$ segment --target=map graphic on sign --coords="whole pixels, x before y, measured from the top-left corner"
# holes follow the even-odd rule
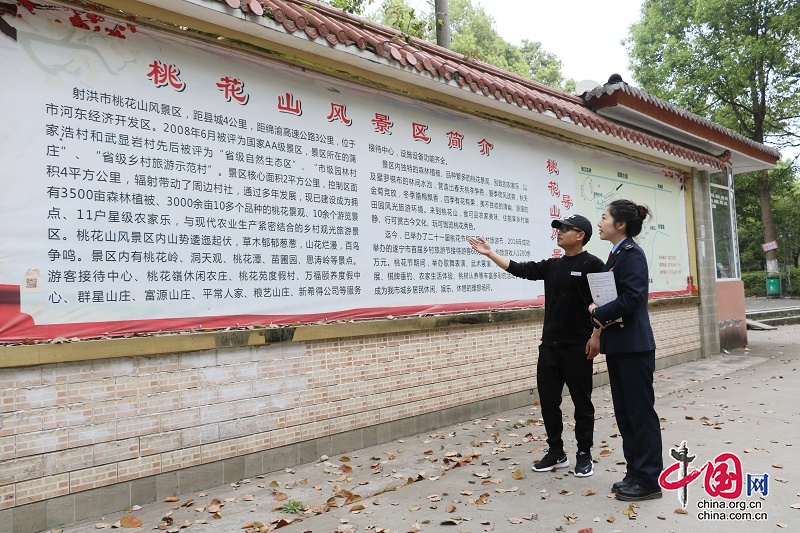
[[[673,292],[687,289],[687,279],[690,274],[686,237],[684,194],[681,181],[651,172],[643,171],[632,171],[631,166],[620,170],[595,164],[576,162],[575,174],[576,204],[578,211],[592,220],[598,220],[606,207],[615,200],[624,199],[646,205],[651,209],[652,217],[645,222],[641,233],[636,239],[645,252],[649,268],[650,293]],[[590,252],[602,258],[607,257],[611,244],[594,238],[586,247]]]

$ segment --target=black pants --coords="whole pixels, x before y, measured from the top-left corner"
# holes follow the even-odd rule
[[[594,408],[591,400],[592,382],[592,361],[586,359],[585,344],[563,344],[556,346],[541,344],[539,348],[539,356],[537,366],[537,382],[543,419],[547,435],[547,440],[550,450],[554,452],[564,452],[562,436],[563,427],[561,406],[563,389],[566,383],[574,406],[575,432],[578,450],[589,452],[593,444]]]
[[[661,431],[659,419],[654,407],[653,375],[655,367],[655,351],[620,354],[606,354],[613,403],[617,424],[622,440],[623,453],[627,464],[627,478],[643,487],[650,488],[658,487],[658,478],[663,468]]]

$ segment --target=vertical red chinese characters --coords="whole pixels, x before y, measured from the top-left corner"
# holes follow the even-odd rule
[[[562,218],[562,214],[560,205],[564,205],[568,210],[572,204],[565,205],[560,188],[559,181],[553,179],[548,182],[547,186],[550,196],[557,199],[550,207],[548,216],[552,219],[558,219]],[[559,176],[558,164],[555,159],[549,158],[546,162],[546,169],[549,175]],[[557,247],[553,249],[551,256],[557,258],[563,256],[563,250]],[[550,240],[556,240],[557,236],[557,231],[551,228]]]

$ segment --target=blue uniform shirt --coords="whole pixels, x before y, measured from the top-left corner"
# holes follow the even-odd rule
[[[633,239],[629,237],[620,242],[605,265],[603,271],[613,271],[618,296],[615,300],[597,308],[594,313],[595,318],[603,324],[611,324],[601,333],[601,353],[608,355],[620,353],[645,352],[656,348],[647,308],[649,289],[649,281],[648,268],[645,253]],[[622,323],[614,323],[618,318],[622,318]]]

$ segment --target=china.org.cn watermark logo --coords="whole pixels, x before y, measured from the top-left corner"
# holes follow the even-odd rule
[[[671,448],[670,453],[675,462],[663,470],[659,478],[659,484],[664,490],[678,491],[682,509],[686,509],[688,501],[688,486],[703,475],[702,487],[707,497],[724,499],[717,501],[698,501],[698,509],[736,509],[761,508],[761,502],[734,501],[744,495],[750,497],[759,494],[765,498],[769,492],[769,473],[757,474],[743,473],[741,460],[736,454],[728,452],[721,453],[698,468],[688,469],[697,457],[689,452],[687,441],[682,441],[680,448]],[[726,515],[715,519],[733,519],[733,513],[710,513]],[[760,515],[765,513],[739,513],[738,514]],[[759,520],[760,516],[750,517]]]

